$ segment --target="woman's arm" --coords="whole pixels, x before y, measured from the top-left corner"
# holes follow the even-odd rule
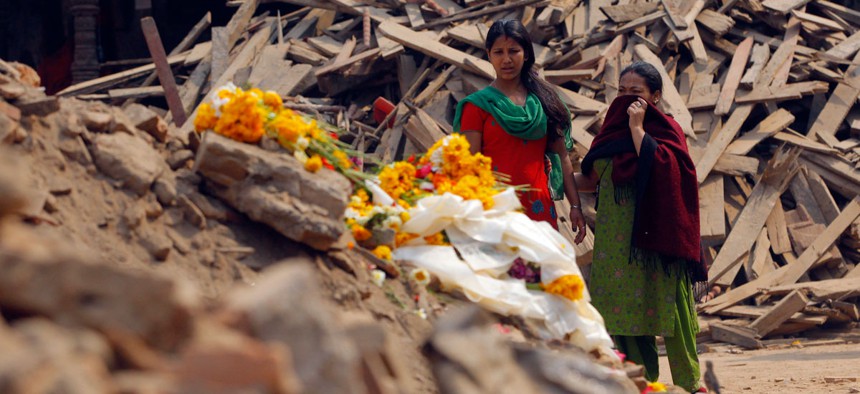
[[[629,126],[636,153],[638,156],[640,151],[645,132],[643,124],[646,111],[649,104],[646,100],[640,97],[628,107],[627,112],[629,116]]]
[[[579,244],[583,241],[586,234],[585,222],[581,207],[581,202],[578,193],[577,183],[574,175],[572,163],[570,161],[563,138],[558,138],[551,143],[551,150],[559,155],[561,160],[562,166],[563,181],[565,194],[571,206],[570,215],[572,229],[576,232],[575,244]]]
[[[462,131],[461,133],[464,135],[470,146],[470,151],[473,155],[482,151],[482,133],[478,131]]]

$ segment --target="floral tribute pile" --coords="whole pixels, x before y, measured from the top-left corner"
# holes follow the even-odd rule
[[[425,285],[435,276],[446,290],[458,290],[483,307],[502,314],[515,315],[541,322],[547,338],[566,338],[588,350],[599,349],[608,354],[611,343],[600,316],[593,307],[577,266],[572,245],[547,223],[531,221],[524,213],[516,194],[517,187],[506,185],[506,176],[492,172],[491,158],[471,153],[468,141],[461,135],[452,135],[439,140],[422,156],[382,166],[376,175],[360,172],[355,155],[338,138],[336,130],[302,114],[286,109],[277,93],[251,89],[245,90],[230,84],[217,90],[211,103],[202,103],[193,124],[198,132],[211,131],[242,142],[258,143],[264,138],[274,139],[310,171],[315,172],[324,167],[341,173],[354,182],[354,191],[344,216],[346,224],[358,244],[371,250],[378,258],[414,266],[409,276],[417,283]],[[384,271],[373,270],[371,277],[381,287],[385,281]]]
[[[216,90],[211,103],[202,103],[194,120],[194,127],[197,132],[211,131],[235,140],[248,143],[257,143],[265,136],[274,139],[304,165],[305,169],[314,173],[323,167],[340,172],[353,181],[361,181],[367,177],[355,166],[359,163],[350,157],[356,157],[355,152],[350,152],[347,145],[338,140],[336,128],[322,123],[308,116],[283,107],[282,98],[275,92],[253,88],[245,90],[230,83]]]

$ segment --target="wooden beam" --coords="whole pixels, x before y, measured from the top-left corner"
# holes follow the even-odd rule
[[[739,259],[746,253],[750,251],[761,229],[764,225],[777,200],[797,171],[796,159],[799,152],[780,150],[770,161],[760,181],[755,185],[747,202],[723,245],[709,270],[709,284],[729,285],[734,281],[734,277],[740,268]]]
[[[764,337],[796,313],[802,311],[809,301],[802,292],[795,290],[786,296],[775,305],[770,311],[759,317],[751,323],[749,327],[756,332],[758,337]]]
[[[799,99],[806,95],[810,95],[820,93],[826,93],[829,89],[829,83],[822,81],[809,81],[805,82],[801,82],[784,85],[773,86],[759,86],[749,93],[736,97],[735,101],[739,104],[743,104],[769,102],[774,102]]]
[[[766,293],[772,295],[777,295],[786,294],[798,290],[802,290],[810,294],[813,300],[819,301],[842,299],[849,298],[860,294],[860,276],[855,276],[836,279],[797,283],[767,287]]]
[[[728,114],[734,101],[735,95],[751,52],[752,51],[753,41],[752,37],[747,37],[738,47],[738,49],[733,58],[726,74],[724,83],[714,111],[715,115],[723,115]]]
[[[768,237],[768,233],[766,228],[763,228],[760,232],[752,252],[750,255],[750,273],[748,274],[748,278],[756,278],[765,274],[775,269],[774,262],[771,256],[770,251],[771,244]]]
[[[766,306],[744,305],[736,305],[719,312],[720,316],[738,317],[756,319],[768,312],[771,308]],[[811,315],[799,312],[792,315],[787,321],[793,323],[803,323],[807,324],[820,325],[825,323],[827,319],[826,316],[821,316]]]
[[[836,133],[844,120],[860,95],[860,67],[852,67],[847,74],[845,80],[837,85],[824,107],[809,130],[807,136],[814,139],[816,136],[825,137],[824,142],[833,147],[835,138],[828,139],[826,136],[833,137]],[[860,62],[860,52],[854,58],[854,62]]]
[[[765,0],[760,3],[765,7],[772,10],[784,15],[789,13],[793,10],[801,7],[806,4],[810,2],[810,0]]]
[[[860,215],[860,198],[855,195],[854,199],[845,207],[839,217],[826,228],[825,232],[818,236],[811,246],[794,262],[738,287],[699,306],[706,313],[713,314],[757,294],[763,288],[767,288],[795,283],[830,247],[838,238]]]
[[[608,18],[617,24],[620,24],[632,21],[644,15],[650,14],[658,10],[659,2],[646,2],[644,3],[620,4],[612,6],[603,6],[599,8]]]
[[[725,216],[724,205],[724,175],[711,174],[699,187],[700,234],[703,241],[713,242],[722,241],[726,236]]]
[[[186,122],[187,116],[178,92],[177,85],[171,69],[167,61],[167,56],[163,47],[154,19],[151,17],[145,17],[141,19],[141,27],[150,53],[153,60],[160,83],[163,88],[167,103],[173,117],[174,123],[180,127]]]
[[[403,45],[411,48],[432,57],[457,66],[491,79],[495,79],[495,72],[492,65],[488,61],[465,53],[438,42],[430,40],[425,36],[414,31],[406,27],[390,22],[383,22],[377,28],[387,37]]]
[[[839,24],[827,18],[822,17],[804,12],[795,9],[790,12],[793,16],[804,22],[811,23],[829,30],[840,31],[846,30]]]
[[[542,4],[549,4],[549,0],[520,0],[512,2],[488,7],[474,11],[466,12],[461,12],[454,15],[434,20],[425,24],[421,28],[422,30],[429,29],[434,27],[468,19],[473,19],[487,15],[515,9],[540,2]]]
[[[725,153],[723,153],[711,171],[726,175],[741,176],[746,175],[753,176],[759,173],[759,159],[753,157],[736,155]]]
[[[754,129],[747,132],[735,140],[726,148],[725,153],[739,155],[746,155],[761,141],[772,136],[788,127],[795,119],[794,115],[783,109],[779,109],[760,122]]]
[[[725,342],[751,349],[758,349],[763,348],[763,344],[756,337],[754,331],[748,328],[728,325],[724,323],[712,323],[710,326],[712,339],[719,341]]]
[[[773,253],[780,255],[786,253],[791,252],[792,248],[787,229],[785,214],[781,201],[782,200],[777,199],[776,203],[769,216],[766,222],[768,237]]]
[[[728,120],[712,139],[707,146],[705,152],[696,164],[696,170],[699,183],[703,182],[711,171],[717,161],[724,151],[735,137],[752,111],[753,105],[740,105],[733,111]]]
[[[381,50],[377,47],[339,61],[336,58],[334,63],[318,68],[315,72],[316,77],[320,77],[326,74],[336,71],[364,60],[371,59],[381,54]]]

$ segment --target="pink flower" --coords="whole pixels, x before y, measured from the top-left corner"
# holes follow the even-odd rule
[[[417,178],[422,179],[427,177],[432,171],[432,164],[428,164],[423,167],[417,170],[416,175]]]

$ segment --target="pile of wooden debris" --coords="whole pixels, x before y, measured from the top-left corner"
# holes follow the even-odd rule
[[[144,23],[154,63],[69,87],[59,95],[82,98],[131,101],[148,95],[164,95],[170,111],[171,137],[194,146],[191,122],[196,105],[224,83],[247,84],[279,92],[289,107],[320,114],[347,132],[340,138],[384,163],[420,152],[451,131],[455,102],[488,84],[495,74],[484,56],[483,43],[489,23],[502,18],[520,18],[532,34],[537,63],[546,79],[557,85],[573,116],[574,163],[586,152],[617,89],[620,70],[637,58],[659,66],[665,80],[662,107],[683,125],[700,180],[702,234],[710,267],[710,284],[718,286],[700,307],[701,312],[724,319],[709,325],[712,338],[752,347],[762,346],[761,337],[798,333],[823,324],[857,325],[860,288],[860,198],[860,105],[860,12],[856,1],[760,0],[695,1],[465,0],[282,0],[284,15],[258,11],[258,0],[233,1],[239,8],[225,27],[211,27],[211,41],[195,43],[210,21],[205,17],[174,50],[165,55],[151,21]],[[578,252],[580,265],[590,262],[591,234]],[[395,104],[388,116],[372,103],[380,96]],[[151,86],[156,71],[162,86]]]

